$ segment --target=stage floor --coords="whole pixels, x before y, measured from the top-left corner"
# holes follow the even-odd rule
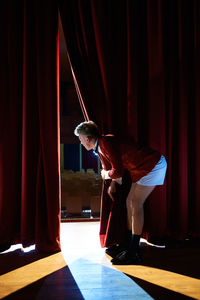
[[[102,299],[189,299],[190,297],[194,299],[200,299],[200,281],[198,280],[200,272],[197,269],[194,258],[196,257],[199,261],[200,248],[178,249],[161,249],[147,246],[142,248],[144,259],[144,264],[139,266],[113,266],[110,261],[111,258],[105,254],[105,249],[100,248],[99,235],[99,222],[88,223],[74,223],[62,224],[61,231],[62,243],[62,250],[63,256],[84,298],[93,300]]]
[[[88,300],[133,299],[200,299],[200,263],[200,247],[196,247],[162,249],[151,247],[142,247],[144,261],[143,265],[133,266],[113,266],[110,261],[111,258],[105,254],[105,249],[100,248],[99,235],[99,222],[77,222],[73,223],[61,223],[61,239],[62,251],[58,253],[47,255],[38,255],[34,251],[25,253],[18,249],[11,252],[7,252],[0,255],[1,272],[0,283],[0,299],[14,299],[24,300],[31,299],[43,300],[50,299],[63,300],[84,299]]]

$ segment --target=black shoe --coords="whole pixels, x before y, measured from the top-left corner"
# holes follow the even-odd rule
[[[121,253],[111,260],[112,264],[115,265],[136,265],[141,264],[142,260],[142,258],[140,254],[139,253],[131,254],[126,250],[124,251],[121,252]]]
[[[123,251],[127,250],[126,249],[124,245],[118,244],[119,245],[114,245],[109,248],[108,248],[104,251],[110,256],[113,258],[115,257]]]

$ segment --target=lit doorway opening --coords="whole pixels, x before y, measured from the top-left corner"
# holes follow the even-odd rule
[[[100,174],[100,160],[92,151],[88,151],[83,147],[81,145],[78,138],[74,134],[74,129],[79,123],[84,121],[84,119],[79,102],[76,91],[67,54],[67,50],[64,35],[60,18],[59,19],[59,38],[60,90],[60,154],[61,176],[61,221],[88,220],[99,220],[100,214],[100,199],[102,182]]]

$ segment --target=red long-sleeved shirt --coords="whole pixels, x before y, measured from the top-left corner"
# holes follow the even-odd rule
[[[148,147],[141,147],[132,139],[116,137],[113,135],[103,135],[98,138],[98,144],[101,150],[102,154],[100,152],[99,155],[102,165],[105,170],[111,170],[108,175],[111,179],[115,179],[123,176],[124,171],[126,168],[129,172],[133,182],[137,181],[142,177],[148,174],[154,167],[160,159],[161,155],[159,152]]]

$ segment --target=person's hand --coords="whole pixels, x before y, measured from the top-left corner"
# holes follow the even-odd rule
[[[113,201],[114,201],[114,196],[116,192],[116,185],[117,183],[115,181],[111,181],[111,183],[109,187],[107,193],[108,191],[108,194]]]
[[[106,170],[102,169],[101,174],[102,179],[104,180],[105,178],[105,171]]]

